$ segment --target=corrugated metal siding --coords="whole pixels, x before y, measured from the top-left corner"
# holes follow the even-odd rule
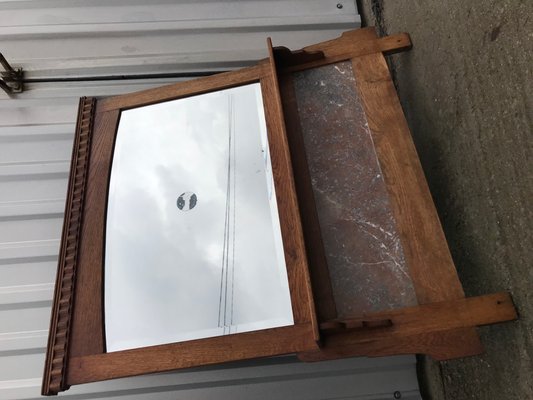
[[[0,0],[0,33],[2,52],[12,63],[24,65],[29,77],[137,72],[161,72],[222,69],[234,68],[249,64],[266,56],[265,37],[271,36],[274,43],[296,48],[334,37],[343,31],[358,26],[359,20],[354,0],[273,0],[253,1],[235,0],[231,1],[111,0],[26,0],[10,1]]]
[[[353,1],[287,1],[177,2],[160,0],[148,6],[137,0],[38,0],[0,1],[0,49],[14,65],[23,65],[30,77],[94,74],[113,74],[196,71],[239,67],[263,57],[265,37],[271,35],[277,43],[295,48],[339,35],[344,30],[358,25],[358,18]],[[130,82],[39,84],[29,85],[24,93],[11,99],[0,93],[0,399],[29,399],[39,397],[53,286],[55,275],[78,97],[84,95],[102,96],[133,91],[168,83],[168,79]],[[413,357],[344,360],[305,365],[290,356],[212,368],[118,380],[74,387],[64,395],[70,398],[172,399],[239,398],[270,399],[391,399],[394,391],[401,391],[404,398],[419,398]],[[345,5],[341,10],[335,6],[339,2]]]

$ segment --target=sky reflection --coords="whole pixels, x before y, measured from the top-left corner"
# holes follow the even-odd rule
[[[111,174],[106,232],[105,277],[105,315],[107,350],[112,351],[289,325],[293,325],[293,318],[268,147],[260,84],[254,84],[125,111],[121,114]]]

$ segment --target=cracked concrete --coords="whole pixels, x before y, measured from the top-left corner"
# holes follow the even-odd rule
[[[511,292],[520,315],[520,321],[481,328],[480,333],[487,352],[480,356],[439,363],[421,357],[421,379],[427,399],[449,400],[474,399],[533,399],[533,268],[532,200],[533,196],[532,156],[533,86],[532,65],[533,43],[533,2],[529,0],[420,1],[362,0],[359,7],[367,25],[378,25],[378,31],[389,34],[405,31],[410,33],[414,46],[411,51],[393,56],[390,61],[401,102],[413,135],[465,292],[471,296],[506,290]]]

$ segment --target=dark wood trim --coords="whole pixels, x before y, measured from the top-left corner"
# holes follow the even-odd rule
[[[74,291],[76,282],[79,243],[87,178],[87,170],[90,157],[91,134],[93,123],[95,107],[95,99],[84,97],[80,99],[77,123],[71,163],[70,179],[65,210],[65,214],[54,297],[45,365],[42,390],[42,395],[51,395],[67,389],[69,386],[66,382],[66,369],[69,356],[69,343],[73,306]]]

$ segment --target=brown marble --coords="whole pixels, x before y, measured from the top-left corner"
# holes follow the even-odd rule
[[[364,112],[355,85],[352,68],[349,61],[294,73],[294,86],[311,177],[337,310],[339,317],[356,317],[363,313],[416,305],[417,303],[413,285],[409,275],[384,182]]]

